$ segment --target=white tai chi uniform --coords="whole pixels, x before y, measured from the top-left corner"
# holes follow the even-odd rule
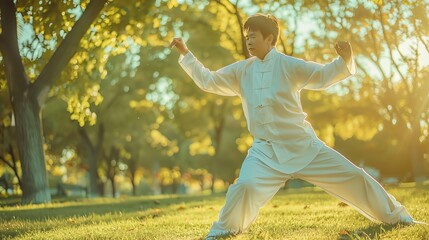
[[[179,58],[180,65],[202,90],[224,96],[240,96],[249,131],[255,140],[243,163],[237,183],[230,186],[227,193],[226,202],[220,213],[218,221],[213,224],[208,236],[214,236],[245,231],[256,218],[261,207],[274,196],[281,186],[290,178],[299,178],[320,187],[330,194],[354,207],[369,219],[386,223],[395,223],[405,218],[413,219],[405,208],[383,189],[384,188],[362,169],[356,166],[334,150],[325,145],[316,135],[310,123],[305,120],[307,115],[303,112],[300,99],[300,89],[322,90],[356,73],[354,58],[348,66],[341,57],[325,65],[309,62],[279,53],[274,47],[262,60],[254,57],[231,64],[217,71],[211,71],[203,66],[190,52]]]

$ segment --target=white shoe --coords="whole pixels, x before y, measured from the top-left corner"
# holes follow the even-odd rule
[[[218,238],[232,236],[237,235],[235,234],[226,232],[226,233],[215,235],[209,235],[204,238],[204,240],[216,240]]]
[[[428,225],[427,223],[419,221],[414,220],[412,217],[408,216],[406,217],[401,217],[399,223],[409,225],[418,225],[416,224],[424,225]]]
[[[413,220],[412,224],[415,225],[413,224],[418,225],[429,225],[428,223],[420,221]]]

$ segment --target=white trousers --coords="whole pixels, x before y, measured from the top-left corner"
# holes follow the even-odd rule
[[[260,209],[263,206],[272,198],[288,179],[297,178],[304,180],[321,188],[331,195],[353,207],[370,220],[386,223],[396,223],[405,218],[412,218],[406,209],[375,180],[362,169],[352,163],[338,152],[324,145],[319,153],[313,161],[303,169],[295,173],[290,174],[286,174],[271,168],[258,158],[250,151],[243,163],[237,182],[229,186],[226,196],[226,203],[220,212],[218,221],[214,222],[208,236],[217,236],[232,233],[238,233],[247,230],[252,222],[256,219]]]

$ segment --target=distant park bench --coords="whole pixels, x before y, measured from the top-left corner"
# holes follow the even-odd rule
[[[85,186],[69,184],[60,183],[57,187],[57,194],[61,196],[83,196],[88,197],[88,188]]]

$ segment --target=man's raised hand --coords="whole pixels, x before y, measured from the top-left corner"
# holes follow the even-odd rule
[[[186,55],[188,52],[189,51],[185,43],[182,38],[178,37],[174,38],[170,44],[170,48],[176,47],[177,51],[182,55]]]
[[[352,53],[352,49],[350,43],[347,41],[338,41],[335,45],[335,49],[338,55],[339,55],[343,58],[346,63],[348,63],[351,61]]]

